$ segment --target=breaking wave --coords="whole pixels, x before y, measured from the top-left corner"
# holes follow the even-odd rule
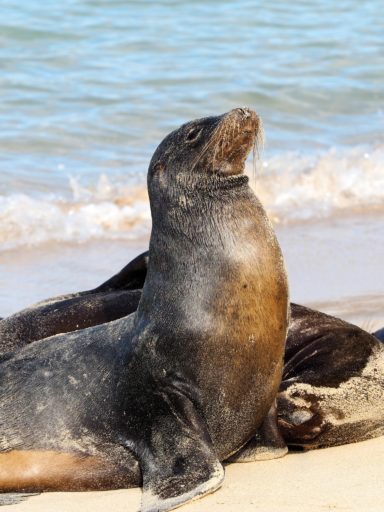
[[[316,220],[330,217],[336,214],[351,214],[359,212],[384,211],[384,147],[377,147],[368,152],[357,148],[343,151],[337,150],[332,150],[317,156],[305,156],[293,153],[280,155],[261,163],[260,171],[255,188],[258,195],[274,221],[284,223]]]
[[[310,222],[340,214],[366,213],[384,210],[384,147],[377,147],[369,151],[357,148],[344,151],[331,150],[316,156],[308,156],[297,153],[286,153],[258,162],[255,181],[252,177],[252,164],[248,170],[252,185],[275,223]],[[77,179],[69,177],[70,195],[59,193],[36,197],[23,192],[0,196],[0,246],[3,251],[26,245],[37,245],[50,242],[79,243],[99,238],[120,239],[134,239],[149,234],[151,222],[146,186],[117,182],[102,174],[93,186],[86,186]]]
[[[111,184],[105,175],[101,175],[96,186],[88,188],[84,187],[74,178],[70,178],[72,197],[68,199],[57,195],[37,198],[21,193],[4,196],[0,196],[0,246],[2,250],[8,250],[24,245],[32,246],[50,242],[56,242],[79,243],[101,238],[118,239],[134,239],[147,234],[151,225],[151,219],[147,193],[144,187],[127,187],[125,191],[118,190]]]

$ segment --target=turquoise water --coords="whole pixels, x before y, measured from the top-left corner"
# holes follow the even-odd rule
[[[72,1],[2,0],[0,8],[0,243],[3,249],[53,240],[80,241],[89,237],[123,237],[128,227],[149,223],[145,199],[136,201],[138,187],[144,188],[147,165],[154,148],[167,133],[186,120],[226,111],[245,104],[257,110],[264,120],[267,144],[259,170],[260,193],[268,208],[277,219],[306,219],[330,214],[337,209],[377,208],[384,203],[384,29],[383,4],[380,0],[305,1],[155,1]],[[297,205],[304,205],[298,214]]]

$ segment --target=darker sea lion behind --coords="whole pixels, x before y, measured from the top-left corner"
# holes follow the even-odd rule
[[[350,443],[384,435],[384,345],[374,336],[356,326],[335,317],[291,303],[291,322],[286,347],[284,373],[278,396],[278,421],[280,430],[287,444],[308,449]]]
[[[5,318],[0,320],[0,357],[8,353],[16,351],[34,341],[58,334],[70,332],[115,320],[136,311],[140,298],[147,270],[147,252],[133,259],[117,274],[94,289],[55,297],[42,301]]]

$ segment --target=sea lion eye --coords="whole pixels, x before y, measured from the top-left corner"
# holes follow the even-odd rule
[[[155,172],[161,172],[165,170],[165,166],[162,162],[158,162],[154,165],[153,170]]]
[[[203,128],[195,127],[189,130],[186,136],[186,142],[190,142],[189,143],[193,142],[197,140]]]

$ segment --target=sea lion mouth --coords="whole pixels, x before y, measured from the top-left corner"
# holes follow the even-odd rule
[[[261,132],[260,128],[261,122],[255,111],[248,108],[237,108],[224,115],[222,120],[217,129],[215,136],[215,148],[213,162],[213,169],[216,174],[223,176],[230,176],[243,174],[245,167],[245,162],[250,151],[253,148],[260,142],[260,136]]]

